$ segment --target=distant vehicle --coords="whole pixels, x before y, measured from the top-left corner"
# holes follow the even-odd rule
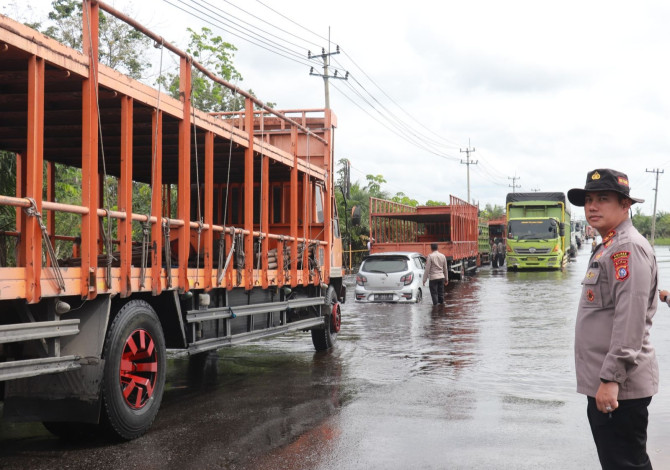
[[[489,236],[489,226],[487,221],[483,219],[479,219],[478,228],[478,265],[491,264],[491,242]]]
[[[387,252],[370,255],[364,259],[356,277],[355,298],[356,302],[380,302],[419,303],[423,298],[423,275],[426,259],[420,252]]]
[[[560,269],[565,266],[568,260],[571,242],[571,221],[569,207],[566,203],[566,197],[564,193],[557,192],[509,193],[506,200],[507,212],[507,270],[528,269]]]
[[[427,257],[432,251],[432,244],[437,243],[439,251],[446,256],[448,267],[449,279],[465,280],[466,274],[471,274],[476,271],[478,260],[478,207],[450,195],[449,205],[429,206],[410,206],[392,201],[375,198],[370,198],[370,236],[376,240],[371,249],[371,254],[397,252],[417,252]]]
[[[489,244],[495,240],[500,239],[505,242],[507,235],[507,219],[505,215],[501,217],[496,219],[492,219],[488,220],[489,234]]]

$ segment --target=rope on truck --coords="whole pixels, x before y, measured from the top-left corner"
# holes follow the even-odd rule
[[[54,249],[49,238],[48,231],[42,220],[42,215],[40,211],[38,211],[36,201],[32,198],[27,198],[30,203],[30,207],[24,208],[25,213],[29,216],[36,218],[41,230],[43,240],[46,247],[47,254],[53,267],[58,287],[61,292],[65,290],[65,284],[58,262]]]
[[[171,274],[172,270],[171,256],[170,239],[170,225],[169,219],[164,219],[163,225],[164,241],[165,264],[166,272],[166,285],[168,289],[172,287],[172,278]]]

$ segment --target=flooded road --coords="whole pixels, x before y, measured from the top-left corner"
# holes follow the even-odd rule
[[[562,272],[511,273],[485,268],[464,282],[451,282],[445,307],[433,307],[430,302],[416,305],[355,305],[352,286],[343,311],[343,326],[334,351],[315,354],[308,334],[294,334],[195,358],[171,360],[168,386],[161,411],[148,434],[132,442],[111,445],[106,442],[70,444],[52,437],[41,425],[0,423],[0,468],[108,468],[343,469],[594,469],[599,467],[586,416],[586,399],[575,392],[573,341],[577,300],[589,255],[587,248]],[[670,467],[670,307],[660,303],[651,338],[657,351],[661,376],[660,392],[651,403],[648,450],[656,469]],[[658,247],[660,287],[670,288],[670,249]]]

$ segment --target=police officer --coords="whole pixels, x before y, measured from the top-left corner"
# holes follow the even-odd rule
[[[652,396],[658,392],[658,367],[654,349],[649,340],[649,333],[657,304],[657,265],[653,250],[647,241],[633,226],[629,216],[629,210],[632,204],[645,201],[630,196],[629,180],[625,174],[609,169],[599,169],[588,172],[584,189],[570,189],[567,197],[574,206],[584,206],[586,221],[602,235],[602,243],[593,251],[585,277],[577,314],[575,340],[575,360],[578,392],[587,395],[587,413],[602,469],[621,469],[625,468],[652,469],[646,449],[648,407]]]
[[[432,253],[428,255],[423,274],[423,286],[429,279],[429,288],[431,295],[433,305],[443,304],[445,287],[448,283],[448,264],[445,255],[439,252],[437,243],[431,243],[431,247]]]

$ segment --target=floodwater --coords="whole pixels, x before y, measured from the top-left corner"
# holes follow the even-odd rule
[[[135,441],[114,445],[104,442],[72,444],[55,439],[38,424],[11,424],[0,421],[0,468],[138,468],[313,469],[594,469],[599,467],[586,416],[586,399],[575,392],[573,345],[576,306],[589,255],[586,247],[563,272],[515,273],[485,268],[463,282],[451,282],[445,307],[433,307],[429,302],[416,305],[361,305],[350,301],[343,305],[343,324],[335,349],[326,353],[314,353],[308,333],[293,334],[190,359],[171,359],[168,387],[161,410],[150,432]],[[656,470],[670,467],[670,307],[660,303],[652,333],[661,372],[660,392],[650,406],[648,450]],[[660,287],[670,288],[670,249],[657,247]]]

